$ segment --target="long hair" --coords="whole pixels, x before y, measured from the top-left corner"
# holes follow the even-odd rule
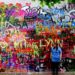
[[[55,44],[54,49],[58,50],[58,44],[56,43],[55,42],[54,46]]]

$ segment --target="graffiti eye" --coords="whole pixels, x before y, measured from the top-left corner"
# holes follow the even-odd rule
[[[75,12],[72,12],[71,15],[75,15]]]
[[[71,10],[73,11],[70,11],[70,15],[75,15],[75,10]]]

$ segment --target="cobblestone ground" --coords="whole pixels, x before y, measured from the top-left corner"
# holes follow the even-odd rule
[[[41,73],[37,72],[29,72],[25,73],[0,73],[0,75],[53,75],[49,72],[39,72]],[[67,72],[65,73],[59,73],[59,75],[75,75],[75,72]]]

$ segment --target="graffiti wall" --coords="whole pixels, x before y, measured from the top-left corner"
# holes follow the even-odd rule
[[[64,8],[64,7],[59,9],[54,7],[46,9],[45,7],[45,9],[42,7],[30,7],[30,4],[25,4],[27,5],[23,7],[22,4],[18,3],[15,4],[15,5],[11,3],[7,4],[0,2],[0,68],[4,69],[5,71],[10,70],[8,71],[19,72],[36,71],[38,71],[37,66],[38,68],[39,62],[43,61],[43,63],[47,62],[50,58],[50,50],[51,46],[55,43],[58,43],[61,48],[62,48],[63,52],[63,59],[67,57],[70,58],[75,58],[75,10],[73,9],[69,9],[69,10]],[[51,64],[47,64],[49,65],[44,65],[47,67]]]

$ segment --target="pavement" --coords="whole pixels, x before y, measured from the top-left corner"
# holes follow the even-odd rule
[[[0,73],[0,75],[52,75],[51,72],[30,72],[22,73],[18,73],[14,72],[16,73],[12,72],[6,72],[8,73],[4,72],[2,73]],[[59,75],[75,75],[75,72],[66,72],[64,73],[59,73]]]

